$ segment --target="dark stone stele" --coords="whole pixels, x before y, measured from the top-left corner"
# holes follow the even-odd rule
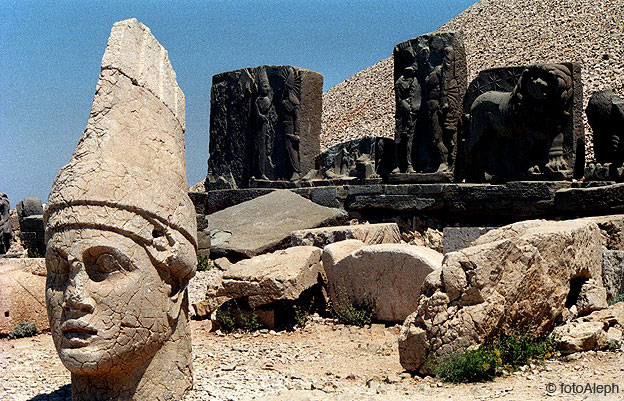
[[[461,131],[456,181],[464,179],[468,182],[503,182],[513,180],[564,180],[582,177],[584,164],[584,129],[582,115],[582,95],[581,66],[575,63],[561,63],[495,68],[481,71],[468,87],[463,105],[465,123]]]
[[[5,254],[8,250],[10,246],[10,242],[12,237],[12,228],[10,218],[10,203],[6,194],[0,192],[0,254]]]
[[[290,66],[261,66],[222,73],[213,76],[211,96],[209,160],[206,190],[248,188],[251,181],[263,183],[274,181],[296,182],[304,173],[315,168],[315,158],[320,152],[320,140],[323,76],[317,72]]]
[[[35,251],[42,256],[45,254],[45,235],[43,219],[43,206],[41,200],[35,197],[27,197],[18,203],[16,207],[21,233],[21,239],[25,246],[28,250]]]
[[[591,97],[585,111],[590,125],[593,131],[594,150],[596,162],[588,165],[585,170],[585,178],[589,180],[607,180],[624,181],[624,99],[616,95],[612,89],[595,92]]]
[[[465,50],[461,34],[452,32],[423,35],[398,44],[394,49],[394,83],[396,102],[395,125],[395,168],[389,178],[389,182],[452,182],[458,128],[461,120],[462,108],[461,100],[464,96],[467,85],[467,71]]]

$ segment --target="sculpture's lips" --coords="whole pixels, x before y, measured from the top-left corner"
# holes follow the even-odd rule
[[[81,321],[73,319],[70,319],[61,325],[61,330],[66,340],[70,346],[75,347],[79,347],[88,345],[90,341],[90,337],[97,334],[97,330],[93,328],[87,324]]]

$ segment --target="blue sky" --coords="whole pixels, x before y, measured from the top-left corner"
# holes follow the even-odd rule
[[[167,49],[180,86],[186,95],[186,151],[188,184],[193,185],[206,176],[208,152],[210,91],[212,76],[220,72],[266,64],[288,64],[317,71],[324,75],[324,92],[357,72],[391,55],[394,44],[434,30],[476,2],[472,0],[396,0],[328,1],[296,0],[234,1],[216,0],[194,1],[50,1],[3,0],[0,6],[0,191],[8,194],[12,208],[25,196],[37,196],[45,202],[57,171],[68,162],[87,122],[98,77],[100,64],[113,22],[133,17],[148,26],[161,44]]]

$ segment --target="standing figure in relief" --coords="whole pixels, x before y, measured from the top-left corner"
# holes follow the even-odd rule
[[[424,70],[428,72],[425,79],[423,101],[427,118],[427,132],[434,148],[435,163],[438,165],[437,172],[443,172],[448,170],[447,159],[448,155],[448,151],[443,142],[442,135],[441,114],[441,106],[443,98],[442,77],[442,66],[439,65],[433,68],[429,59],[430,53],[428,47],[425,51],[427,55],[427,59]]]
[[[459,119],[461,115],[460,90],[455,69],[455,50],[450,46],[444,48],[444,57],[442,67],[442,79],[443,83],[442,104],[441,110],[442,114],[442,135],[443,143],[450,154],[455,147]],[[451,160],[446,160],[450,164]]]
[[[395,82],[396,113],[395,120],[395,158],[397,166],[392,173],[397,173],[402,172],[401,166],[407,166],[403,172],[413,173],[414,171],[412,164],[412,153],[413,141],[419,112],[421,103],[421,87],[416,73],[417,69],[414,65],[415,57],[413,48],[407,43],[401,45],[400,54],[403,59],[402,61],[407,65],[402,74]]]
[[[299,117],[301,82],[301,77],[293,68],[287,67],[282,71],[282,76],[284,80],[284,88],[282,104],[284,110],[283,119],[286,147],[291,174],[290,181],[295,181],[301,178],[300,165],[299,145],[300,139],[300,122]]]
[[[255,167],[254,176],[260,180],[268,180],[266,174],[267,152],[267,138],[271,129],[270,113],[272,108],[272,98],[270,94],[271,89],[266,72],[263,68],[259,74],[259,94],[254,103],[254,120],[255,126],[254,161]]]

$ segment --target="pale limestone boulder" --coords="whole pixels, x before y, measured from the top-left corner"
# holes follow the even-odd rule
[[[45,302],[45,291],[46,279],[45,258],[0,258],[0,335],[9,335],[16,326],[23,322],[35,323],[38,331],[49,330],[49,325]]]
[[[611,250],[603,249],[603,283],[607,293],[607,300],[610,300],[624,294],[624,251],[620,250]]]
[[[399,337],[400,362],[406,370],[428,372],[424,363],[429,351],[440,357],[465,349],[472,345],[481,344],[486,337],[508,326],[520,327],[533,325],[536,333],[543,334],[552,327],[556,318],[564,311],[572,277],[593,278],[597,283],[601,283],[601,265],[602,261],[601,234],[597,225],[590,221],[579,220],[552,222],[538,220],[518,223],[488,232],[475,241],[476,245],[446,255],[441,270],[431,273],[424,282],[420,299],[413,315],[406,319]]]
[[[330,291],[334,291],[331,287],[335,280],[335,267],[338,262],[353,252],[365,246],[365,242],[355,239],[346,240],[337,242],[328,245],[323,248],[322,260],[324,279],[325,283],[330,287]]]
[[[586,315],[594,311],[604,309],[608,307],[607,300],[607,293],[605,288],[596,284],[595,280],[589,280],[583,284],[577,301],[575,305],[579,316]]]
[[[308,246],[300,246],[277,251],[269,254],[265,254],[242,260],[232,266],[223,274],[222,287],[217,291],[217,296],[232,298],[248,297],[249,307],[254,308],[280,300],[296,300],[303,291],[318,283],[322,268],[321,261],[322,250],[316,247]]]
[[[381,223],[379,224],[368,224],[330,227],[324,227],[312,229],[295,231],[291,233],[291,246],[301,246],[305,245],[323,247],[329,244],[350,239],[354,239],[359,240],[368,245],[387,243],[401,243],[401,235],[397,223]]]
[[[219,211],[206,216],[211,237],[211,254],[229,256],[234,259],[248,258],[260,254],[287,247],[290,242],[290,234],[294,231],[338,224],[346,220],[346,213],[338,209],[321,206],[307,199],[288,190],[277,190],[270,193]]]
[[[428,248],[405,244],[381,244],[366,246],[356,250],[335,262],[339,242],[325,252],[326,256],[324,260],[332,261],[323,265],[327,274],[329,295],[335,304],[350,302],[357,305],[368,305],[373,308],[374,318],[382,321],[395,322],[403,321],[417,306],[422,284],[426,276],[440,266],[443,258],[442,254]],[[343,249],[356,248],[359,244],[352,242],[343,245]]]
[[[558,349],[573,352],[604,349],[611,343],[618,345],[622,345],[622,334],[624,331],[624,302],[619,302],[607,308],[594,312],[589,315],[576,319],[561,326],[555,328],[552,333],[552,337],[556,342]]]

